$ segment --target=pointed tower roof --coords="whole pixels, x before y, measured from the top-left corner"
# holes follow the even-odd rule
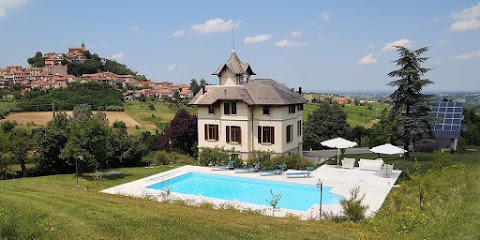
[[[242,63],[238,57],[235,51],[233,50],[231,55],[227,62],[227,63],[220,65],[217,69],[212,75],[220,75],[222,71],[226,68],[230,69],[233,72],[238,75],[246,74],[251,75],[256,75],[252,70],[249,63]]]

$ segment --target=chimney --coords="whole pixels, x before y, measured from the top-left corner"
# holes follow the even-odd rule
[[[302,93],[302,87],[300,85],[298,92],[301,96]]]
[[[203,86],[202,89],[202,94],[205,94],[206,92],[205,86]]]

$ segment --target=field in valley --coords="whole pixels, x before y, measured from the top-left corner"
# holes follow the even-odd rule
[[[342,109],[347,115],[347,123],[352,127],[359,126],[363,126],[367,128],[371,127],[374,123],[378,122],[382,112],[385,109],[390,110],[391,106],[387,104],[381,103],[374,103],[369,106],[349,106],[347,105],[342,107]],[[308,117],[308,115],[318,108],[319,103],[306,103],[304,107],[304,111],[303,116],[305,122]]]
[[[0,122],[7,121],[16,121],[20,125],[43,126],[54,117],[52,112],[14,112],[16,113],[11,113],[3,119]],[[116,121],[122,121],[126,123],[127,128],[135,128],[135,126],[140,124],[129,116],[126,112],[105,112],[110,125],[111,125]],[[66,113],[71,116],[73,111],[67,111]]]

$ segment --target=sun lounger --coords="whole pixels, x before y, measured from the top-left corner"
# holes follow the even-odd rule
[[[254,167],[250,168],[236,168],[233,170],[237,173],[244,173],[253,172],[257,172],[258,170],[258,168],[253,168]]]
[[[287,178],[294,177],[310,177],[310,172],[308,171],[292,171],[290,170],[285,172]]]
[[[211,166],[211,170],[214,171],[229,170],[231,167],[227,165],[228,166],[223,165],[221,166]]]
[[[276,169],[272,170],[261,170],[259,171],[260,175],[264,176],[269,175],[278,175],[282,173],[282,170],[280,169]]]
[[[223,170],[227,170],[234,169],[234,165],[232,165],[236,162],[234,160],[230,160],[228,165],[212,166],[211,165],[211,169],[212,171]]]

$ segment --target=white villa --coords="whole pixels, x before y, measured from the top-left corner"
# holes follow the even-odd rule
[[[198,106],[198,149],[207,148],[222,147],[227,150],[233,149],[238,153],[240,158],[245,160],[251,156],[253,150],[270,151],[273,155],[286,154],[296,152],[302,153],[303,142],[302,137],[303,133],[302,122],[303,104],[307,102],[299,93],[295,92],[284,85],[270,79],[250,79],[250,75],[256,75],[247,62],[242,64],[234,50],[226,64],[221,64],[213,74],[219,76],[219,85],[208,85],[198,92],[189,104]]]

